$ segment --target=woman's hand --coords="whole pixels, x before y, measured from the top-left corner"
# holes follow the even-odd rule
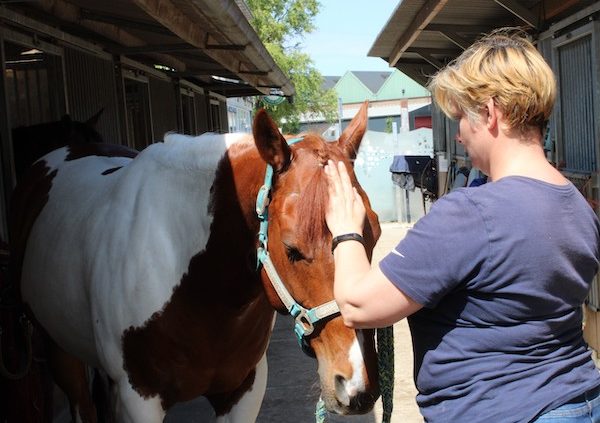
[[[340,161],[336,164],[330,159],[324,169],[328,179],[329,204],[326,216],[326,222],[333,237],[343,234],[350,233],[358,233],[362,235],[363,226],[366,212],[362,199],[352,184],[344,163]]]

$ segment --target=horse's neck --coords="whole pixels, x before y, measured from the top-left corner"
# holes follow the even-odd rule
[[[239,160],[240,155],[227,153],[219,163],[211,189],[211,197],[208,208],[208,214],[212,216],[208,240],[203,251],[192,260],[188,274],[190,279],[197,281],[189,286],[196,290],[199,298],[219,298],[218,302],[226,303],[234,309],[241,309],[258,301],[263,313],[267,313],[271,310],[264,296],[264,292],[256,266],[256,244],[258,229],[258,220],[254,211],[254,200],[249,200],[249,195],[256,195],[262,174],[248,168],[256,168],[256,163],[263,163],[256,154],[251,161]],[[207,271],[214,277],[209,283],[199,283],[206,279]],[[205,289],[210,290],[210,295],[206,295]],[[193,293],[190,298],[196,297]]]
[[[259,229],[259,223],[256,211],[256,201],[259,189],[264,184],[264,177],[266,170],[266,165],[260,157],[256,148],[252,145],[252,147],[236,145],[228,150],[226,163],[222,163],[222,165],[217,173],[217,177],[222,176],[231,182],[222,184],[230,189],[225,198],[229,201],[229,206],[239,208],[245,228],[255,237]]]

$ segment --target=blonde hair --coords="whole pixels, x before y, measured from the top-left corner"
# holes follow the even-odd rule
[[[477,121],[482,107],[492,98],[502,112],[506,123],[511,128],[524,132],[533,127],[539,128],[543,133],[549,119],[556,96],[556,83],[553,72],[535,47],[517,29],[503,28],[486,35],[467,49],[457,58],[434,76],[428,86],[437,104],[446,115],[454,119],[464,113],[473,121]]]

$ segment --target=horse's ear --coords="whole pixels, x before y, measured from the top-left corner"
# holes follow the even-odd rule
[[[97,113],[88,119],[85,123],[90,126],[93,127],[95,127],[98,122],[99,118],[102,114],[104,110],[104,107],[102,107]]]
[[[262,159],[273,167],[276,172],[280,172],[286,169],[290,162],[291,158],[291,150],[286,140],[280,132],[275,122],[272,120],[264,109],[260,109],[256,114],[253,124],[253,134],[256,146]]]
[[[361,142],[367,128],[367,123],[368,119],[367,115],[368,107],[368,101],[365,101],[355,116],[341,135],[337,143],[350,159],[354,159],[356,156]]]

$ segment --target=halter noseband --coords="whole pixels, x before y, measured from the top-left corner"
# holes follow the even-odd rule
[[[259,244],[257,250],[257,268],[263,266],[270,280],[272,285],[279,297],[291,316],[295,318],[295,324],[294,331],[298,341],[304,352],[310,355],[314,355],[306,338],[312,334],[314,330],[314,325],[321,320],[325,319],[340,313],[337,303],[333,300],[310,309],[305,308],[295,301],[282,281],[275,268],[270,258],[268,251],[268,214],[269,196],[272,185],[273,169],[271,165],[267,164],[264,182],[257,195],[256,212],[260,222],[260,228],[258,236]],[[303,137],[287,140],[288,146],[302,141]]]

